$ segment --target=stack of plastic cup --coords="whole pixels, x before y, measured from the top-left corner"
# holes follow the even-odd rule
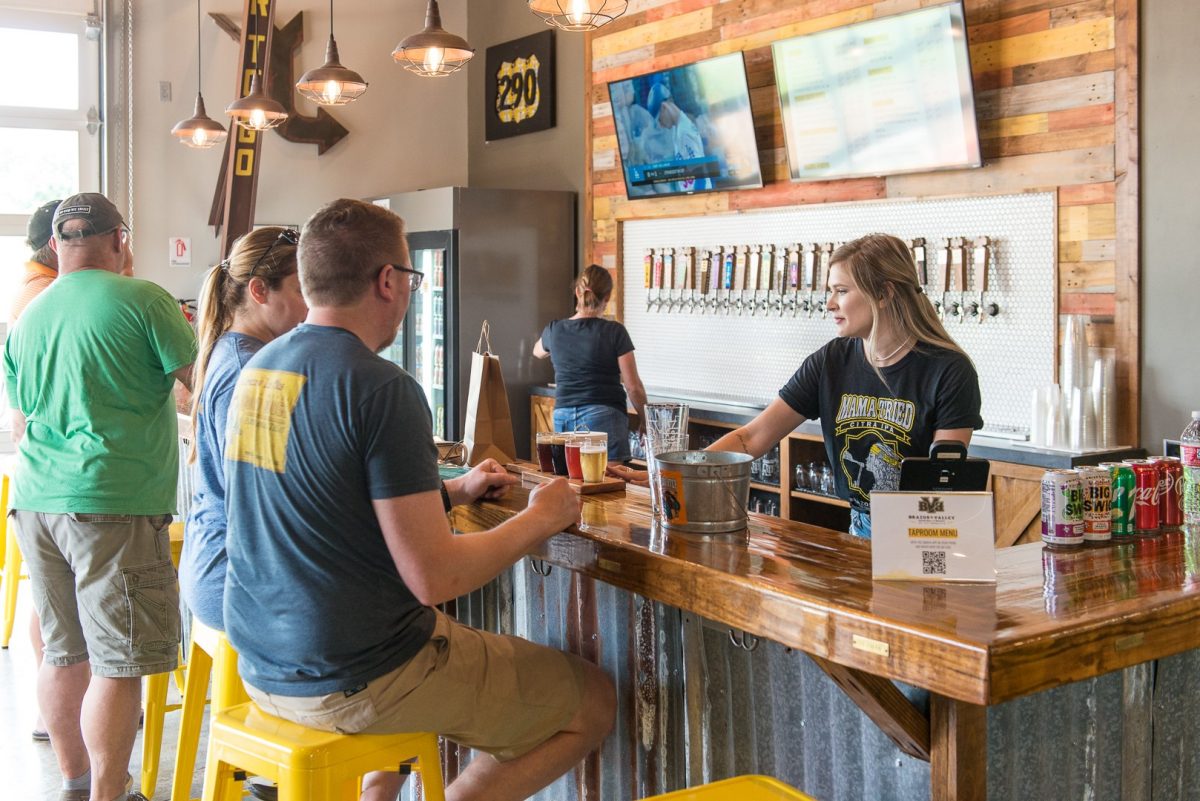
[[[646,431],[644,439],[647,465],[650,481],[653,514],[656,519],[662,518],[661,489],[660,473],[654,458],[656,454],[688,449],[687,427],[689,411],[688,405],[676,403],[653,403],[645,405]]]

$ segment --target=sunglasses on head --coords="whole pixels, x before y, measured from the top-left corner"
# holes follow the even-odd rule
[[[299,241],[300,233],[297,229],[291,228],[287,228],[282,230],[278,236],[259,258],[252,267],[246,279],[247,282],[253,278],[258,268],[266,259],[275,247],[281,244],[286,244],[295,246]]]

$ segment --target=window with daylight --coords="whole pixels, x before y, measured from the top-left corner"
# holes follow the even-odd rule
[[[102,140],[99,123],[105,117],[101,102],[100,38],[95,23],[89,37],[87,15],[82,13],[18,10],[0,3],[0,74],[10,77],[0,83],[0,321],[7,320],[12,298],[19,288],[30,253],[25,243],[28,215],[44,202],[84,191],[100,191]]]

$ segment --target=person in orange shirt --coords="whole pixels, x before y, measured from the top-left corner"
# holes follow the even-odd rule
[[[19,290],[13,300],[8,319],[10,330],[27,305],[58,277],[58,258],[50,243],[52,235],[52,218],[61,200],[53,200],[36,209],[28,221],[26,243],[32,252],[31,258],[26,263]],[[29,633],[37,663],[40,669],[43,656],[43,644],[38,616],[35,610],[31,615]],[[49,736],[40,715],[32,731],[33,740],[48,741]]]
[[[58,257],[50,245],[52,232],[51,223],[55,211],[61,201],[53,200],[41,206],[31,215],[27,227],[27,244],[32,252],[30,260],[26,262],[24,275],[21,280],[21,286],[12,303],[8,320],[10,329],[27,305],[39,294],[52,283],[58,274]]]

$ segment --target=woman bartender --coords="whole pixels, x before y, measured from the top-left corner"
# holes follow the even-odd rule
[[[638,373],[632,340],[622,324],[601,318],[614,285],[607,270],[593,263],[584,269],[575,283],[576,312],[573,317],[549,322],[532,350],[537,358],[552,358],[556,383],[554,425],[556,431],[588,430],[608,433],[609,458],[613,463],[630,457],[628,416],[626,410],[626,393],[640,419],[646,399],[645,390]]]
[[[968,445],[973,431],[982,427],[978,378],[971,361],[945,330],[919,283],[915,265],[905,244],[893,236],[873,233],[839,247],[831,257],[828,307],[839,336],[808,357],[767,408],[750,422],[719,439],[710,449],[743,452],[760,457],[807,419],[821,419],[828,461],[833,467],[839,496],[851,502],[851,533],[864,538],[871,535],[869,492],[898,488],[900,460],[909,456],[925,456],[934,441],[955,441]]]

